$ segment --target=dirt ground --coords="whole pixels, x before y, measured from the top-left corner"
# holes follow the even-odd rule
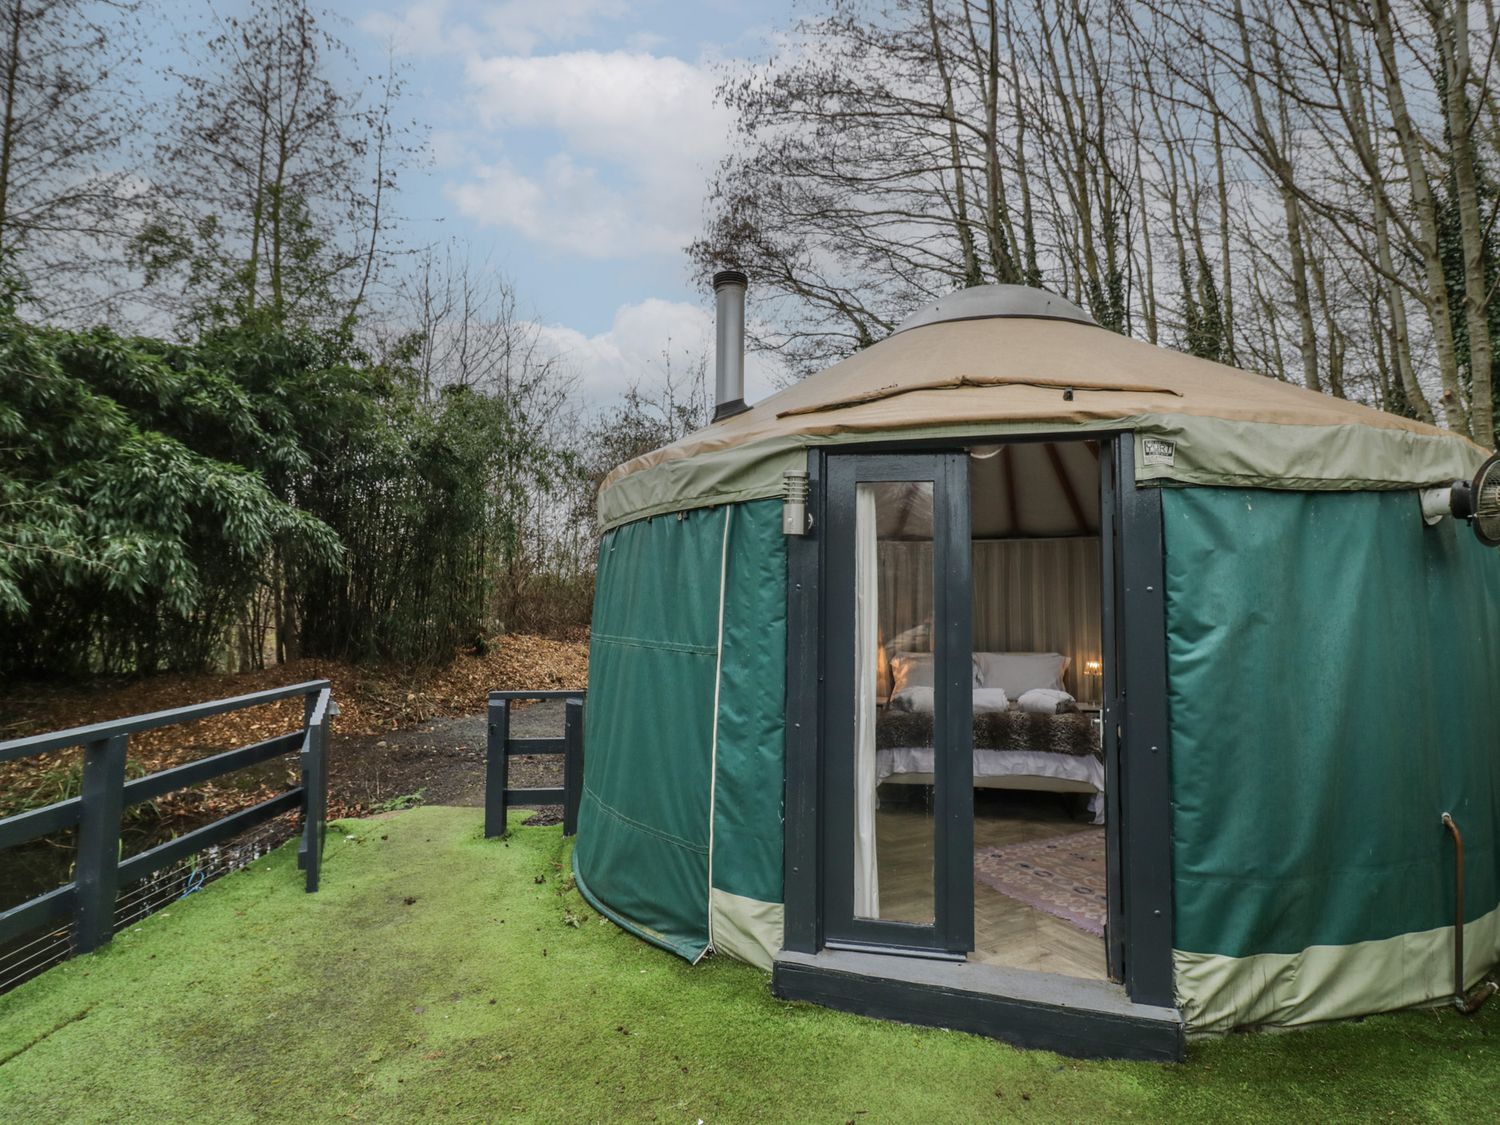
[[[484,803],[486,721],[483,715],[428,720],[414,727],[375,735],[335,736],[330,760],[330,798],[337,803],[376,812],[409,798],[409,804],[480,806]],[[562,701],[545,701],[512,710],[511,731],[512,738],[561,737],[564,707]],[[512,788],[553,787],[562,785],[562,757],[525,755],[509,760],[509,783]],[[542,810],[547,820],[561,811],[554,806]]]

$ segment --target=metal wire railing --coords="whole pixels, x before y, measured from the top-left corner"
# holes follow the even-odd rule
[[[227,843],[212,846],[191,857],[176,862],[118,890],[112,932],[119,933],[225,875],[244,868],[296,834],[296,817],[288,815],[259,827]],[[72,956],[76,952],[71,924],[64,924],[32,934],[0,950],[0,995]]]

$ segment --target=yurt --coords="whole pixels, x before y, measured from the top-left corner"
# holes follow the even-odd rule
[[[1475,444],[1435,427],[1120,336],[1052,293],[1010,285],[963,289],[915,313],[886,339],[747,408],[742,398],[744,274],[718,274],[718,404],[712,425],[615,469],[597,498],[602,533],[590,658],[586,764],[574,868],[579,889],[618,925],[693,962],[711,951],[768,969],[776,995],[1083,1055],[1180,1058],[1192,1033],[1303,1024],[1424,1004],[1483,1002],[1500,948],[1500,602],[1500,464]]]

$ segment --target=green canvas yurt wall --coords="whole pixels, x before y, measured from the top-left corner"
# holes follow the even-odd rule
[[[1308,493],[1234,489],[1163,489],[1171,736],[1177,993],[1190,1028],[1309,1022],[1413,1005],[1452,993],[1454,852],[1440,816],[1450,811],[1466,835],[1466,966],[1470,984],[1500,960],[1500,655],[1500,558],[1454,520],[1424,527],[1416,493]]]
[[[1421,520],[1419,490],[1472,476],[1487,452],[1449,431],[1109,333],[1057,296],[1005,286],[965,290],[924,310],[889,338],[731,417],[615,469],[598,497],[603,532],[591,652],[587,766],[574,868],[586,896],[620,924],[693,960],[711,947],[765,966],[781,944],[787,554],[779,523],[784,470],[805,467],[809,448],[949,438],[955,446],[1010,436],[1128,434],[1138,485],[1162,491],[1177,1000],[1190,1029],[1300,1023],[1439,1000],[1451,990],[1453,851],[1439,817],[1451,811],[1468,838],[1467,969],[1471,979],[1500,959],[1500,560],[1451,518],[1429,528]]]
[[[601,545],[591,641],[587,764],[574,863],[578,886],[594,905],[623,926],[694,961],[710,948],[765,966],[780,946],[782,929],[782,829],[785,672],[786,555],[777,501],[692,509],[624,525],[607,532]]]

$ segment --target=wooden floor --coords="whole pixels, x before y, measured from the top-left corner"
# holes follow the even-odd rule
[[[975,881],[975,948],[972,959],[1003,966],[1095,979],[1107,978],[1104,939]],[[933,907],[933,821],[923,803],[885,799],[877,814],[877,844],[882,917],[904,921],[931,922]],[[997,846],[1077,832],[1104,830],[1072,817],[1062,798],[1055,794],[996,791],[977,792],[975,822],[975,847]]]

